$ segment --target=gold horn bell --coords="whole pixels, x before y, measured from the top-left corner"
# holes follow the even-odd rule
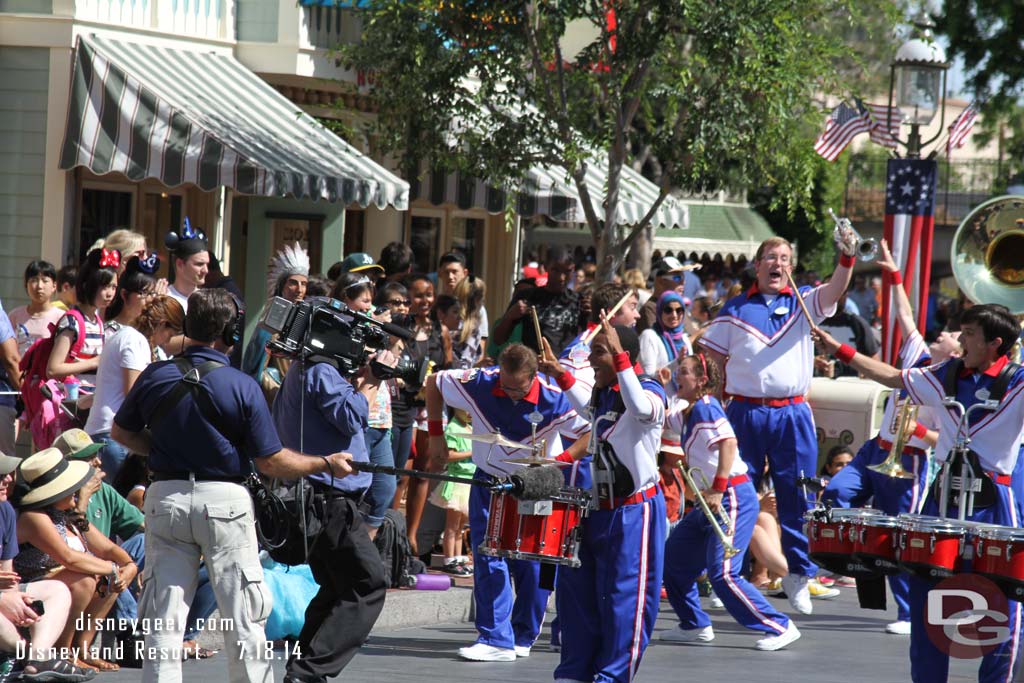
[[[963,292],[972,302],[1002,304],[1016,314],[1024,313],[1024,196],[1008,195],[989,200],[975,208],[961,223],[953,238],[950,261],[955,279]]]

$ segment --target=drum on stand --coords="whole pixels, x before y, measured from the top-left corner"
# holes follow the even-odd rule
[[[947,578],[961,571],[962,556],[967,538],[968,527],[974,526],[969,522],[916,514],[903,513],[898,516],[899,529],[898,562],[902,569],[923,579],[938,579]]]
[[[481,554],[508,559],[532,560],[575,568],[580,566],[579,547],[582,536],[581,521],[589,511],[590,493],[584,489],[565,487],[550,500],[535,501],[518,499],[508,493],[492,493],[486,534],[478,549]]]
[[[996,583],[1008,598],[1020,601],[1024,595],[1024,529],[992,525],[982,525],[977,528],[973,535],[974,558],[973,563],[973,572],[980,574]]]
[[[805,531],[808,541],[810,558],[818,565],[833,573],[849,576],[875,576],[877,572],[853,556],[856,524],[859,519],[878,516],[878,512],[869,508],[816,508],[805,513]]]
[[[867,513],[854,518],[853,523],[853,558],[874,572],[888,575],[901,572],[897,559],[897,548],[899,537],[899,523],[897,517],[871,510],[866,510]]]

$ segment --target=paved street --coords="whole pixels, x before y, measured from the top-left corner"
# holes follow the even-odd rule
[[[908,638],[886,635],[882,627],[896,615],[893,606],[885,613],[859,610],[853,589],[844,589],[841,597],[831,601],[815,601],[815,615],[796,620],[804,636],[787,649],[775,652],[760,652],[752,649],[757,636],[740,628],[721,610],[712,610],[717,639],[711,644],[671,645],[655,641],[647,650],[637,682],[684,681],[742,681],[746,683],[861,683],[898,683],[909,680]],[[430,628],[412,628],[373,633],[370,642],[337,680],[380,683],[500,681],[504,683],[550,681],[559,655],[539,644],[528,659],[499,664],[461,662],[454,654],[458,647],[472,642],[475,632],[470,624],[440,624]],[[212,682],[228,680],[223,652],[212,659],[184,664],[183,680]],[[977,661],[953,661],[950,682],[976,681]],[[139,680],[139,671],[125,671],[96,678],[103,683]],[[674,623],[666,601],[656,631],[671,627]],[[275,666],[279,680],[283,673],[283,662]],[[778,598],[775,603],[785,610],[789,603]],[[540,642],[547,642],[547,629]]]

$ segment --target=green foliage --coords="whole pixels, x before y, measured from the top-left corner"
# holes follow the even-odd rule
[[[380,105],[378,140],[384,149],[400,155],[405,169],[414,173],[424,159],[443,169],[467,171],[498,185],[515,187],[530,167],[539,164],[563,166],[582,194],[595,190],[606,193],[606,203],[586,212],[603,270],[616,266],[642,225],[623,232],[608,224],[617,200],[620,166],[630,162],[630,150],[645,149],[660,162],[662,191],[706,192],[725,187],[773,186],[770,206],[811,211],[822,166],[811,144],[823,121],[820,93],[843,92],[849,75],[874,57],[841,37],[864,34],[892,24],[892,0],[620,0],[614,3],[617,29],[609,32],[604,0],[375,0],[365,14],[362,43],[339,47],[339,59],[350,66],[378,72],[374,94]],[[560,38],[582,23],[593,28],[593,38],[571,59],[562,54]],[[586,188],[584,167],[599,153],[611,169],[607,188]]]

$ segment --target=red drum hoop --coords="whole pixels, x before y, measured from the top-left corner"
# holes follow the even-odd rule
[[[897,559],[897,548],[899,536],[899,525],[897,517],[875,511],[875,514],[865,515],[856,518],[853,523],[853,557],[873,571],[884,574],[895,574],[901,572]]]
[[[898,562],[902,569],[923,579],[947,578],[961,571],[962,563],[961,559],[970,523],[930,516],[904,513],[898,516],[899,528]]]
[[[992,525],[983,525],[976,529],[973,536],[974,556],[972,570],[995,582],[1008,598],[1019,601],[1024,595],[1024,529]]]

